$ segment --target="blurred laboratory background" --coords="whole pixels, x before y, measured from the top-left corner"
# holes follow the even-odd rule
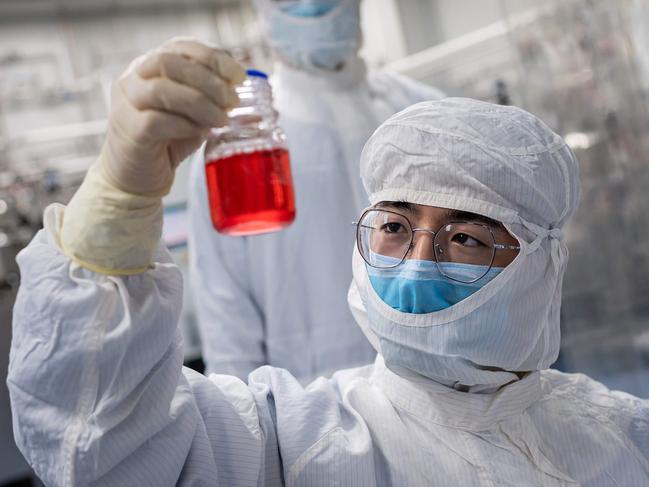
[[[363,0],[364,57],[371,67],[386,67],[456,95],[520,106],[540,116],[572,146],[580,161],[583,189],[580,210],[566,231],[571,255],[564,285],[562,316],[563,343],[557,367],[562,370],[585,372],[613,388],[649,398],[649,48],[649,0]],[[271,51],[264,45],[251,1],[203,0],[0,0],[0,378],[0,486],[38,485],[14,444],[5,382],[11,333],[11,309],[20,278],[14,257],[41,226],[42,209],[52,201],[66,202],[80,183],[84,173],[98,153],[106,126],[110,83],[134,57],[176,35],[190,35],[220,45],[249,66],[272,71]],[[183,167],[166,202],[164,238],[182,269],[187,265],[186,226],[187,169]],[[188,288],[182,318],[187,362],[200,368],[200,345]]]

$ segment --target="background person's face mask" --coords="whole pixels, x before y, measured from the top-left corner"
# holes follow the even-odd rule
[[[343,0],[317,1],[276,2],[269,3],[262,1],[258,3],[268,25],[268,34],[270,43],[282,60],[297,68],[334,70],[343,65],[345,61],[355,55],[360,47],[360,16],[358,0]]]
[[[468,264],[444,264],[454,266],[458,272],[466,273],[467,280],[483,276],[475,282],[467,283],[452,280],[440,273],[436,262],[427,260],[406,259],[397,267],[384,269],[367,266],[369,280],[373,288],[382,301],[395,309],[406,313],[421,314],[439,311],[450,307],[469,297],[489,282],[501,272],[503,268],[493,267],[485,274],[488,267]],[[385,256],[375,256],[387,263],[391,260],[396,263],[399,259]]]
[[[300,0],[295,1],[286,1],[278,2],[281,10],[285,13],[298,17],[318,17],[326,14],[339,4],[340,0]]]

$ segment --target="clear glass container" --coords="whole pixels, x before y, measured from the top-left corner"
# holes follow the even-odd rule
[[[242,85],[235,87],[241,104],[228,112],[229,126],[212,130],[205,146],[205,168],[211,217],[214,228],[221,233],[231,235],[251,235],[276,231],[285,228],[295,220],[295,201],[286,136],[277,123],[278,114],[272,105],[272,91],[265,73],[255,70],[247,70],[248,78]]]

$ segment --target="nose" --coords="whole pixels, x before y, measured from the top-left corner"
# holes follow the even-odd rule
[[[431,232],[418,230],[413,237],[413,243],[410,251],[406,258],[410,259],[425,260],[435,261],[434,248],[434,234]]]

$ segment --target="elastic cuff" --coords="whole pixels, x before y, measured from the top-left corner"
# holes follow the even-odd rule
[[[62,251],[70,258],[83,267],[98,273],[108,275],[130,275],[142,273],[151,267],[155,250],[161,237],[163,212],[161,198],[157,196],[145,196],[129,194],[117,188],[108,181],[97,166],[92,166],[88,172],[81,186],[65,209],[59,233],[59,241]]]

